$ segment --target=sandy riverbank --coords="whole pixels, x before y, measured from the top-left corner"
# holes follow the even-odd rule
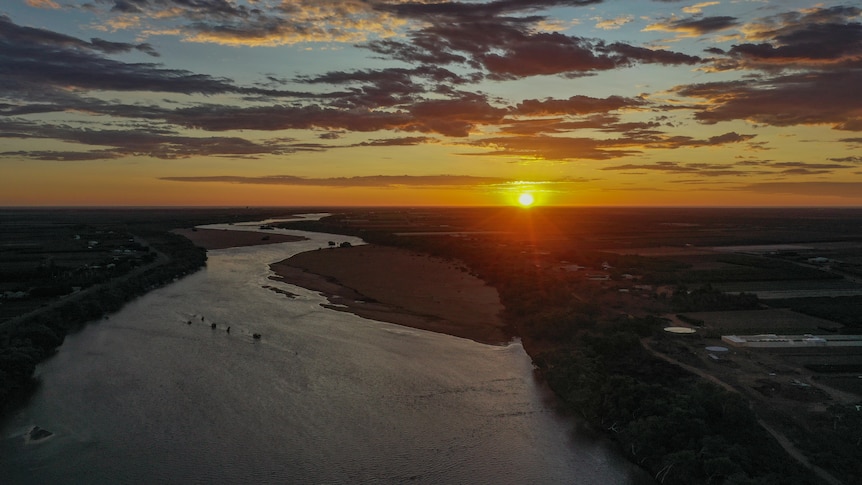
[[[329,308],[353,313],[366,318],[443,333],[495,345],[506,344],[512,337],[500,316],[503,308],[496,290],[452,263],[401,249],[371,245],[346,248],[330,248],[301,253],[271,265],[276,279],[324,294],[330,302]],[[305,238],[286,235],[244,231],[204,229],[178,229],[172,232],[185,236],[207,250],[297,241]]]
[[[209,250],[237,247],[300,241],[306,239],[299,236],[293,236],[281,234],[270,234],[252,231],[205,229],[176,229],[172,231],[189,239],[196,245]]]
[[[322,293],[328,297],[332,309],[351,312],[363,317],[452,335],[490,344],[504,344],[512,338],[500,317],[503,308],[496,290],[452,263],[401,249],[371,245],[346,248],[333,248],[301,253],[283,261],[271,265],[277,279]]]

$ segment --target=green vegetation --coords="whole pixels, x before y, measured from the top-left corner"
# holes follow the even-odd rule
[[[627,324],[608,325],[602,332],[588,332],[581,334],[571,347],[547,352],[537,356],[536,362],[552,389],[570,406],[596,426],[608,432],[631,460],[648,470],[660,483],[685,485],[694,483],[808,484],[817,482],[814,477],[786,454],[759,426],[745,399],[694,377],[675,366],[655,359],[641,346],[637,334],[626,329]]]
[[[862,445],[862,412],[857,405],[840,405],[836,404],[830,406],[825,414],[818,416],[820,432],[816,433],[814,439],[801,441],[806,450],[813,458],[815,463],[823,468],[839,470],[843,476],[854,477],[862,477],[862,463],[859,459],[859,450]]]
[[[804,484],[819,483],[814,475],[785,453],[758,423],[746,400],[737,394],[726,391],[648,353],[640,343],[642,337],[662,339],[665,320],[655,317],[613,317],[590,304],[581,303],[522,317],[518,329],[546,381],[568,407],[582,416],[596,428],[605,431],[631,460],[646,469],[662,484],[724,483],[767,484]],[[530,308],[522,303],[533,299],[503,299],[510,313],[523,314]],[[697,308],[714,308],[714,289],[692,292],[702,295]],[[852,455],[832,455],[852,461]],[[746,297],[742,306],[750,306]]]

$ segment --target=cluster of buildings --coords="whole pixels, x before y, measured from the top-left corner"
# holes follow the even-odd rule
[[[837,347],[862,346],[862,335],[815,335],[809,334],[797,335],[758,334],[760,335],[726,335],[722,336],[722,341],[732,346],[737,347],[767,348],[808,347]]]

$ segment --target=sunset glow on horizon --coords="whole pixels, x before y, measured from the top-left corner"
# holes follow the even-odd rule
[[[682,1],[668,0],[416,1],[206,0],[190,3],[177,0],[91,1],[11,0],[0,11],[0,206],[489,206],[862,206],[862,9],[857,3],[763,0]],[[535,199],[528,203],[517,199],[528,192]]]

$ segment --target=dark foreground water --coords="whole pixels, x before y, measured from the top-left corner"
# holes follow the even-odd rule
[[[546,391],[536,383],[528,356],[517,342],[503,348],[373,321],[319,307],[322,297],[313,292],[268,280],[268,264],[300,251],[319,248],[334,236],[307,234],[312,241],[213,251],[206,269],[134,301],[119,312],[67,338],[57,355],[37,369],[43,383],[27,407],[10,417],[0,428],[0,483],[307,483],[532,484],[539,483],[606,484],[650,483],[611,449],[575,431],[572,423],[553,412]],[[24,437],[36,425],[54,434],[37,442]],[[299,294],[295,300],[264,288],[267,284]]]

